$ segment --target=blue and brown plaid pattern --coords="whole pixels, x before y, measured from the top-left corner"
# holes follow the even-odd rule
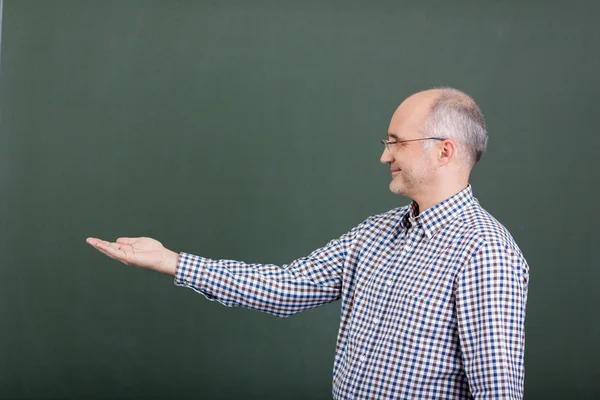
[[[348,232],[307,256],[282,266],[253,264],[230,260],[213,260],[181,252],[175,283],[196,290],[210,300],[215,300],[227,306],[246,307],[285,317],[341,299],[341,316],[333,373],[333,394],[336,399],[519,399],[523,396],[524,372],[524,325],[529,273],[529,268],[520,250],[507,230],[478,204],[470,187],[418,215],[416,203],[369,218]]]

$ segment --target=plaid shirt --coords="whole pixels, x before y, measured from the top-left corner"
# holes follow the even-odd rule
[[[229,260],[212,260],[181,252],[174,284],[191,288],[225,305],[246,307],[284,317],[341,299],[341,316],[333,373],[333,394],[335,399],[469,399],[474,398],[519,399],[523,396],[524,374],[524,326],[529,268],[521,252],[508,231],[479,205],[470,187],[416,216],[416,203],[369,218],[345,234],[307,256],[282,267]]]

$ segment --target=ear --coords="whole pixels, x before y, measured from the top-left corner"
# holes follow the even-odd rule
[[[442,166],[446,165],[452,161],[456,154],[456,143],[451,139],[446,139],[438,145],[438,161],[441,167]]]

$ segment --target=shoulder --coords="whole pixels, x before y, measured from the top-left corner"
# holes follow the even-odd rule
[[[363,223],[365,226],[372,227],[380,227],[391,226],[396,227],[401,221],[409,211],[409,205],[406,206],[398,207],[382,213],[374,215],[366,219]]]
[[[409,206],[404,206],[402,207],[398,207],[382,213],[373,215],[367,218],[348,232],[353,237],[365,235],[370,236],[379,235],[397,228],[408,211]]]
[[[499,251],[510,253],[524,259],[521,251],[508,229],[479,204],[478,201],[474,201],[469,207],[467,207],[460,217],[466,229],[466,233],[475,241],[481,245],[489,249],[493,248]]]

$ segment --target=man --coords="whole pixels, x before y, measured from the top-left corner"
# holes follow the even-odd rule
[[[176,285],[189,287],[228,306],[243,306],[285,317],[341,298],[341,320],[337,342],[333,376],[333,396],[339,399],[460,399],[481,398],[520,399],[523,395],[524,371],[524,326],[529,268],[521,252],[508,231],[479,205],[468,182],[471,170],[485,152],[487,140],[484,116],[469,95],[449,87],[417,93],[405,100],[392,117],[380,162],[389,164],[392,177],[390,191],[413,199],[411,204],[370,218],[324,247],[281,268],[273,265],[249,264],[231,260],[212,260],[184,253],[176,254],[151,238],[120,238],[114,244],[89,237],[88,242],[102,252],[127,264],[151,269],[174,276]]]

